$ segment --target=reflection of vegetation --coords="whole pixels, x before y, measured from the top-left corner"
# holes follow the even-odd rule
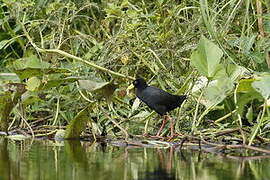
[[[245,130],[229,135],[242,139],[242,143],[251,144],[259,138],[265,141],[269,136],[269,85],[269,70],[270,65],[269,46],[269,3],[264,0],[248,1],[225,1],[213,0],[187,1],[146,1],[122,0],[110,2],[89,1],[59,1],[55,2],[38,0],[16,1],[3,0],[0,9],[0,14],[2,30],[0,34],[0,84],[19,83],[25,86],[26,92],[17,96],[15,91],[10,91],[9,99],[1,100],[0,115],[0,129],[6,131],[12,118],[12,128],[29,126],[35,134],[46,131],[75,122],[83,122],[73,137],[81,133],[87,121],[87,115],[91,121],[91,132],[97,134],[120,135],[126,131],[131,134],[140,134],[143,130],[146,119],[149,133],[155,133],[157,121],[148,121],[151,114],[145,106],[140,106],[129,91],[130,80],[139,75],[147,79],[153,79],[152,84],[179,94],[191,94],[183,109],[172,115],[177,119],[176,128],[177,133],[193,132],[202,136],[236,127]],[[83,116],[82,121],[77,121],[87,106],[92,103],[91,109]],[[7,91],[1,85],[0,98]],[[9,104],[17,97],[19,103]]]
[[[10,160],[7,144],[8,146],[8,140],[5,138],[0,138],[0,148],[1,146],[0,151],[0,170],[1,176],[0,174],[1,179],[11,179],[12,176],[10,172],[11,172]]]
[[[81,143],[77,141],[70,144],[64,144],[68,147],[58,146],[48,141],[35,142],[31,145],[27,141],[23,143],[16,143],[10,142],[5,145],[2,140],[0,148],[1,156],[2,160],[0,164],[0,169],[5,171],[0,177],[2,178],[6,174],[15,179],[83,179],[94,178],[98,180],[113,179],[111,180],[126,179],[143,179],[146,177],[156,177],[155,175],[163,173],[163,178],[180,179],[207,179],[211,180],[220,179],[237,179],[241,180],[258,179],[270,179],[270,173],[268,172],[269,164],[269,159],[263,159],[243,161],[222,158],[215,155],[206,153],[200,154],[196,152],[182,150],[181,152],[170,149],[138,148],[119,148],[108,145],[105,149],[98,144]],[[160,180],[162,176],[158,176]]]

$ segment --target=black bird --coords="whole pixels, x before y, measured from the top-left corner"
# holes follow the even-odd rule
[[[187,97],[186,95],[179,96],[171,94],[156,87],[151,86],[147,85],[146,81],[141,78],[137,78],[133,83],[133,84],[136,89],[136,95],[139,99],[145,103],[152,109],[162,116],[164,116],[164,119],[162,125],[159,130],[156,136],[159,136],[167,121],[170,117],[166,115],[168,112],[180,106],[182,103]],[[175,122],[171,121],[171,136],[175,135],[174,134],[174,123]]]

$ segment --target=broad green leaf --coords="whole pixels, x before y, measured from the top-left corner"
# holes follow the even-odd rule
[[[26,89],[30,91],[34,91],[38,90],[40,85],[41,85],[41,82],[39,78],[35,77],[31,77],[31,79],[30,77],[26,83]]]
[[[116,85],[113,84],[113,81],[107,82],[100,82],[89,80],[79,80],[79,85],[81,88],[89,91],[95,93],[95,99],[98,99],[105,98],[109,100],[112,96],[116,88]]]
[[[206,102],[205,104],[207,108],[211,107],[218,104],[224,100],[227,96],[233,89],[234,86],[232,81],[228,78],[223,79],[225,78],[217,80],[217,81],[213,84],[207,87],[205,93],[205,98]]]
[[[50,89],[54,87],[58,87],[66,84],[72,83],[78,80],[78,78],[76,77],[67,77],[69,78],[57,79],[49,80],[45,83],[43,85],[41,88],[43,90],[45,90]]]
[[[215,74],[217,70],[219,62],[220,62],[221,58],[223,55],[223,53],[221,49],[213,43],[204,37],[202,37],[197,48],[198,49],[194,51],[191,56],[191,64],[203,75],[209,77],[207,78],[212,78]]]
[[[237,89],[237,104],[238,108],[237,109],[238,113],[242,116],[245,108],[247,104],[251,102],[252,100],[256,99],[260,99],[262,98],[260,94],[252,87],[252,83],[255,82],[255,79],[241,79],[239,82]]]
[[[239,82],[237,89],[237,93],[242,93],[257,92],[253,89],[255,88],[252,88],[252,83],[256,80],[254,79],[241,79]]]
[[[270,76],[266,76],[264,77],[263,77],[259,80],[256,81],[252,83],[252,87],[263,96],[264,99],[268,99],[270,95]]]
[[[63,73],[70,73],[71,71],[67,69],[50,68],[24,68],[26,69],[21,69],[13,71],[22,79],[22,80],[28,78],[35,76],[42,76],[46,74],[50,74]]]
[[[27,105],[32,104],[37,102],[42,101],[38,95],[38,92],[26,91],[21,97],[21,102],[25,105]]]
[[[111,82],[98,82],[90,80],[79,80],[78,83],[79,81],[79,86],[83,89],[90,91],[95,91],[102,88],[110,83]]]
[[[149,116],[150,112],[146,111],[143,111],[139,113],[134,116],[131,117],[133,118],[144,118],[148,116]]]
[[[41,76],[43,73],[43,71],[41,69],[37,68],[25,68],[27,69],[14,70],[14,72],[18,75],[21,80],[28,78],[37,76]]]
[[[45,68],[49,68],[50,64],[46,62],[42,61],[35,55],[31,55],[31,56],[19,59],[14,62],[13,65],[16,70],[28,68],[39,68],[43,69]]]
[[[91,110],[92,105],[89,105],[91,106],[85,108],[78,113],[75,118],[71,120],[71,121],[67,127],[65,133],[65,138],[68,139],[74,138],[78,138],[84,129],[86,128],[87,122],[89,122],[90,118],[89,117],[89,113]]]
[[[242,77],[244,73],[248,73],[249,72],[245,67],[232,64],[230,64],[229,67],[228,72],[230,79],[235,80],[240,77]]]

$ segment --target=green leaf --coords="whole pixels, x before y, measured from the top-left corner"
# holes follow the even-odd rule
[[[35,55],[31,55],[28,57],[23,58],[16,60],[13,64],[13,65],[16,70],[28,68],[41,68],[39,69],[49,68],[50,64],[46,62],[42,61]]]
[[[89,111],[91,111],[91,106],[93,105],[89,105],[89,107],[87,107],[82,110],[78,113],[74,119],[72,119],[70,123],[67,127],[65,133],[65,138],[68,139],[74,138],[78,138],[82,132],[86,127],[87,123],[90,119],[89,118]]]
[[[246,117],[249,123],[252,124],[253,124],[252,120],[253,122],[253,111],[252,104],[248,109],[248,111],[246,115]]]
[[[81,88],[89,91],[95,93],[95,99],[98,99],[105,98],[109,100],[112,96],[114,92],[117,87],[114,83],[113,85],[113,81],[107,82],[100,82],[89,80],[78,80],[79,84],[79,85]]]
[[[36,77],[31,77],[31,79],[30,77],[26,83],[26,89],[30,91],[34,91],[38,90],[39,87],[41,83],[40,79]]]
[[[243,76],[244,73],[248,73],[249,72],[245,67],[232,64],[231,63],[228,67],[228,72],[230,79],[235,80],[240,77]]]
[[[32,104],[37,102],[42,101],[38,95],[38,92],[26,91],[21,97],[21,102],[23,105],[27,105]]]
[[[237,111],[242,117],[245,108],[247,104],[251,102],[252,100],[256,99],[260,99],[261,97],[261,95],[253,89],[250,91],[242,91],[245,93],[238,93],[237,99],[237,103],[238,109],[237,107]]]
[[[265,59],[264,55],[265,57],[264,53],[258,52],[252,52],[254,53],[250,53],[249,56],[253,61],[259,64],[261,64],[265,62]]]
[[[233,81],[228,78],[223,79],[225,78],[217,80],[214,84],[213,84],[207,87],[205,91],[205,100],[206,100],[205,104],[207,108],[211,107],[218,104],[224,100],[227,96],[228,92],[229,93],[233,90],[234,84],[233,86]]]
[[[42,76],[46,74],[50,74],[63,73],[70,73],[71,71],[67,69],[50,68],[24,68],[26,69],[21,69],[13,71],[19,76],[19,78],[23,80],[24,79],[29,78],[35,76]]]
[[[259,80],[252,83],[252,87],[263,96],[264,99],[268,99],[270,95],[270,76],[267,76],[263,77]]]
[[[241,79],[239,82],[237,89],[237,93],[243,93],[256,92],[252,86],[252,83],[256,80],[254,79]]]
[[[221,58],[223,55],[223,53],[221,49],[213,43],[204,37],[202,37],[197,48],[197,50],[192,53],[191,58],[191,64],[203,75],[209,77],[207,78],[212,78],[215,74],[217,70],[219,62],[220,62]]]
[[[42,90],[45,90],[50,89],[54,87],[58,87],[66,84],[72,83],[78,80],[78,78],[76,77],[67,77],[69,78],[58,79],[50,80],[45,83],[44,84],[42,88]]]
[[[111,83],[109,82],[98,82],[90,80],[79,80],[78,83],[79,81],[79,86],[83,89],[90,91],[95,91],[101,89],[105,86]]]

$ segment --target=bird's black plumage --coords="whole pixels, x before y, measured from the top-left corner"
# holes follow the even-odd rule
[[[151,86],[147,85],[147,84],[144,79],[141,78],[134,80],[133,85],[135,86],[136,90],[136,96],[142,101],[148,105],[151,109],[155,110],[158,114],[163,115],[164,115],[168,112],[180,106],[182,103],[187,97],[186,95],[179,96],[171,94],[156,87]]]

